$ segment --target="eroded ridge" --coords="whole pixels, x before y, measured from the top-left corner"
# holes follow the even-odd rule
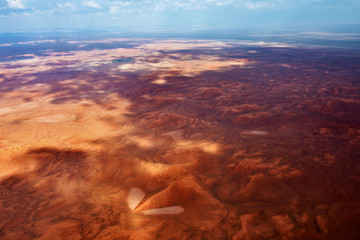
[[[335,49],[300,48],[283,44],[249,43],[245,45],[241,41],[121,39],[113,39],[63,42],[64,48],[47,50],[46,54],[39,50],[41,42],[32,44],[32,54],[10,56],[0,64],[0,238],[5,240],[22,239],[251,239],[354,239],[359,238],[360,188],[360,71],[359,52]],[[93,44],[106,44],[106,48],[89,48]],[[62,51],[69,44],[75,45],[68,51]]]

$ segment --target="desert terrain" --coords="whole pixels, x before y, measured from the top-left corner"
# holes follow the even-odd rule
[[[360,50],[293,45],[274,42],[250,42],[215,40],[142,39],[106,38],[93,40],[38,40],[1,45],[3,52],[0,63],[0,240],[94,239],[185,239],[360,239]]]

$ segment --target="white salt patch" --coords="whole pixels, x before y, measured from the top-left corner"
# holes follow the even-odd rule
[[[165,214],[170,215],[175,214],[179,214],[183,212],[184,212],[184,208],[180,206],[171,206],[173,207],[169,207],[159,208],[151,209],[143,211],[141,212],[145,215],[163,215]]]
[[[130,210],[134,210],[139,204],[142,201],[146,194],[145,193],[145,192],[138,188],[132,188],[130,191],[129,195],[127,199],[128,205],[130,209]]]

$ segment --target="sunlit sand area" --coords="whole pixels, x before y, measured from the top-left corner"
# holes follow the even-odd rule
[[[15,48],[20,44],[28,47],[26,52],[7,56],[0,63],[0,240],[48,239],[232,239],[355,239],[359,236],[360,210],[360,51],[350,49],[339,49],[272,42],[256,42],[205,40],[168,40],[108,38],[99,40],[42,40],[4,45],[0,48]],[[40,49],[44,41],[54,48]],[[105,44],[107,48],[91,47],[92,44]],[[60,45],[73,46],[69,51]],[[110,47],[120,43],[123,47]]]

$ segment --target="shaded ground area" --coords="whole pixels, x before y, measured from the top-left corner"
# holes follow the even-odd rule
[[[245,46],[235,41],[183,40],[137,40],[133,46],[130,40],[98,40],[102,44],[115,42],[120,44],[118,48],[108,49],[104,47],[50,51],[46,56],[34,54],[28,59],[12,59],[0,63],[0,192],[0,239],[269,239],[356,239],[360,237],[360,192],[360,54],[358,50],[302,48],[288,46],[260,45]],[[89,43],[79,41],[78,44],[99,44],[95,40]]]

